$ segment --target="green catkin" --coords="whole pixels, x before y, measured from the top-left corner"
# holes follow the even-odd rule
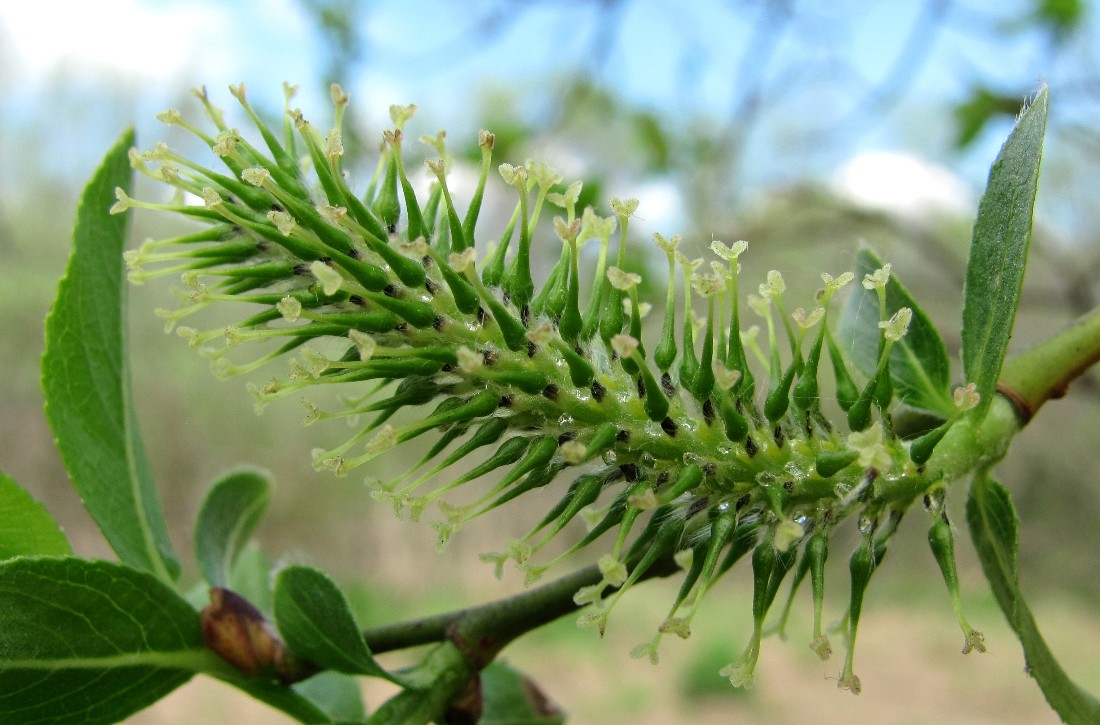
[[[729,570],[746,554],[752,551],[759,541],[759,531],[754,522],[745,520],[738,525],[732,537],[730,547],[720,565],[718,572],[719,576]]]
[[[596,268],[596,277],[593,283],[592,293],[587,310],[583,316],[583,321],[581,337],[586,340],[590,340],[599,328],[600,320],[600,313],[603,308],[604,300],[611,288],[606,276],[606,261],[609,244],[610,233],[600,237],[600,250]]]
[[[398,442],[404,442],[418,436],[427,431],[443,425],[466,422],[487,416],[494,412],[499,405],[499,396],[489,391],[481,391],[451,410],[431,416],[411,425],[398,435]]]
[[[640,374],[646,393],[643,403],[643,408],[651,421],[662,422],[667,418],[670,406],[669,400],[665,396],[638,350],[630,357]]]
[[[532,548],[536,551],[546,544],[585,508],[597,500],[604,487],[605,474],[587,474],[576,479],[562,498],[547,514],[544,518],[524,539],[530,538],[549,525],[554,524],[546,533],[542,540]]]
[[[822,629],[822,618],[825,582],[825,565],[828,555],[828,538],[825,533],[819,531],[812,535],[806,545],[805,556],[808,562],[813,600],[814,613],[813,637],[810,647],[819,657],[823,661],[828,659],[831,654],[831,646]]]
[[[471,518],[481,515],[535,489],[540,488],[550,483],[563,468],[564,464],[549,464],[533,470],[526,474],[521,481],[514,484],[497,497],[477,510]]]
[[[397,170],[406,212],[408,218],[406,234],[409,239],[415,239],[424,235],[424,224],[422,212],[414,190],[407,177],[402,155],[401,141],[402,135],[398,132],[393,135],[391,146],[394,160]]]
[[[691,490],[696,489],[703,480],[704,475],[701,467],[696,464],[689,464],[680,471],[674,483],[666,490],[662,492],[659,498],[660,503],[665,504],[669,503]]]
[[[570,344],[575,344],[582,327],[582,320],[579,307],[579,270],[577,242],[575,238],[568,240],[569,267],[568,280],[566,287],[566,299],[558,323],[558,329],[563,339]]]
[[[668,260],[668,278],[665,305],[665,313],[660,342],[654,351],[654,361],[662,373],[667,373],[671,367],[677,355],[677,349],[675,339],[675,316],[676,312],[675,297],[675,259],[671,249],[667,252]]]
[[[964,634],[963,655],[973,650],[985,653],[984,636],[969,625],[963,613],[954,550],[954,538],[949,521],[941,514],[927,532],[929,544],[945,581],[958,622]]]
[[[475,230],[482,203],[485,188],[492,157],[492,153],[495,141],[495,135],[486,131],[481,131],[479,135],[479,145],[482,156],[478,182],[462,225],[464,241],[467,246],[474,247],[475,239]]]
[[[586,460],[599,455],[610,448],[615,442],[620,430],[615,423],[609,421],[600,424],[595,428],[587,444],[585,454]]]
[[[769,422],[776,423],[786,414],[790,401],[790,391],[792,382],[797,371],[797,364],[793,361],[782,376],[776,380],[765,401],[764,411]]]
[[[676,518],[665,519],[661,526],[657,527],[654,535],[645,552],[630,571],[629,575],[604,609],[591,614],[598,614],[593,623],[597,624],[601,637],[604,634],[608,616],[613,608],[621,598],[638,580],[645,573],[663,556],[667,555],[674,551],[684,531],[684,521]]]
[[[495,253],[485,266],[482,275],[483,282],[486,287],[495,288],[500,286],[504,275],[506,257],[515,228],[518,221],[521,208],[518,202],[512,215],[497,245]]]
[[[720,406],[720,413],[723,420],[725,436],[732,442],[741,443],[745,441],[748,435],[749,430],[749,426],[748,422],[743,415],[736,410],[735,404],[730,401],[729,396],[723,396]]]
[[[595,371],[591,364],[566,343],[560,340],[552,340],[551,345],[562,357],[568,367],[571,382],[575,387],[582,388],[590,386],[595,378]]]
[[[820,477],[827,478],[831,477],[844,469],[856,461],[859,456],[859,452],[852,450],[845,450],[843,451],[832,451],[819,453],[815,460],[815,469]]]
[[[778,622],[775,624],[775,633],[783,640],[787,639],[786,628],[792,608],[795,596],[797,593],[810,569],[810,559],[806,548],[804,548],[802,556],[798,560],[798,564],[793,577],[788,595]]]
[[[545,317],[559,320],[564,310],[568,293],[569,245],[565,243],[561,255],[551,270],[546,282],[531,301],[531,313],[533,317]]]
[[[468,315],[475,313],[479,306],[479,297],[477,292],[470,283],[445,262],[437,259],[437,264],[444,281],[451,292],[456,308],[461,312]]]
[[[528,202],[528,191],[526,187],[526,175],[518,184],[520,198],[519,237],[516,254],[503,279],[504,288],[510,296],[512,304],[521,311],[529,305],[534,293],[534,282],[532,277],[530,252],[532,241]]]
[[[826,331],[826,339],[832,365],[834,372],[837,401],[842,410],[849,411],[859,397],[859,391],[849,373],[842,353],[830,333]]]
[[[241,87],[234,91],[269,151],[253,148],[200,93],[217,135],[191,127],[173,112],[163,118],[198,135],[226,165],[217,172],[189,162],[162,146],[131,156],[134,169],[180,193],[201,195],[204,206],[141,202],[120,191],[115,211],[137,208],[185,215],[206,230],[143,245],[125,258],[134,283],[181,273],[180,307],[157,315],[212,362],[219,377],[244,374],[284,356],[290,371],[248,386],[258,406],[336,384],[333,409],[323,411],[306,399],[306,424],[342,418],[355,426],[344,444],[315,453],[314,464],[342,476],[403,442],[435,432],[426,453],[391,482],[371,479],[372,495],[415,519],[435,505],[441,545],[480,514],[523,496],[545,502],[538,524],[501,554],[484,555],[499,568],[512,560],[530,581],[614,531],[599,565],[604,581],[578,594],[578,604],[595,604],[584,620],[603,628],[614,603],[638,580],[674,555],[685,571],[678,594],[653,640],[637,651],[654,658],[662,634],[684,636],[714,582],[749,553],[752,559],[754,632],[742,658],[722,671],[736,685],[750,684],[758,657],[763,619],[788,571],[795,571],[779,627],[785,627],[797,587],[809,574],[814,600],[813,650],[824,658],[831,650],[821,628],[828,533],[843,519],[891,517],[875,534],[872,526],[849,566],[853,578],[849,638],[853,646],[867,579],[882,557],[906,503],[945,486],[936,457],[946,432],[975,401],[973,388],[954,398],[959,409],[938,428],[906,443],[891,428],[890,348],[906,327],[885,313],[886,266],[864,279],[880,297],[878,370],[860,389],[852,379],[853,357],[834,340],[828,326],[828,301],[852,275],[826,280],[812,315],[795,309],[796,330],[784,309],[782,276],[775,272],[763,287],[767,340],[742,335],[738,286],[743,243],[710,245],[718,259],[704,275],[676,249],[681,240],[654,235],[669,263],[664,318],[656,344],[647,355],[637,280],[624,271],[645,266],[626,251],[634,202],[611,201],[613,216],[602,218],[591,207],[578,214],[579,183],[556,194],[558,175],[543,164],[499,168],[519,199],[494,252],[476,244],[492,158],[493,135],[480,135],[481,165],[476,189],[462,218],[450,193],[442,136],[428,140],[440,158],[427,164],[435,179],[423,203],[410,182],[402,145],[411,107],[398,107],[367,191],[357,196],[346,173],[340,136],[347,96],[334,87],[335,122],[324,137],[297,112],[288,113],[281,140],[255,116]],[[543,285],[535,286],[530,249],[546,232],[537,223],[545,201],[565,211],[552,225],[563,246]],[[970,648],[979,648],[980,638],[961,618],[949,526],[938,520],[928,534]],[[829,421],[818,375],[826,344],[846,421]],[[230,325],[200,329],[183,325],[213,306],[238,311]],[[444,495],[495,472],[501,477],[454,507]],[[578,246],[588,238],[600,244],[590,279]],[[565,546],[550,547],[580,517],[591,528]],[[784,368],[777,329],[773,316],[779,314],[792,355]],[[705,330],[692,329],[696,294],[707,304]],[[676,263],[683,269],[684,297],[677,320]],[[236,352],[254,341],[267,346],[238,363]],[[849,653],[841,684],[858,689]],[[619,237],[613,268],[607,252],[617,228]],[[755,394],[760,375],[768,375],[767,395]],[[802,340],[820,322],[805,358]],[[312,168],[298,166],[298,150],[308,154]],[[546,551],[562,551],[545,562],[532,557]]]
[[[383,181],[378,190],[378,194],[373,203],[374,211],[388,228],[395,228],[400,218],[400,205],[398,197],[398,172],[392,149],[387,154],[387,161]]]
[[[462,224],[455,206],[446,180],[445,165],[443,161],[436,162],[427,162],[428,167],[436,176],[442,193],[444,210],[446,214],[448,223],[446,227],[449,243],[439,247],[439,252],[444,255],[451,252],[460,253],[468,247],[462,228]]]
[[[819,404],[818,367],[825,337],[825,332],[827,321],[823,319],[820,328],[800,374],[798,382],[794,387],[793,402],[800,411],[809,411],[815,409]]]
[[[434,241],[437,229],[437,219],[442,198],[442,189],[441,185],[434,182],[431,186],[428,199],[423,208],[424,230],[424,237],[430,243]]]
[[[861,615],[864,596],[875,565],[875,557],[872,551],[872,543],[870,537],[866,537],[849,559],[849,568],[851,581],[847,633],[847,648],[844,666],[837,687],[850,690],[854,694],[859,694],[861,690],[861,681],[854,673],[854,653],[859,620]]]
[[[485,288],[472,270],[467,270],[467,278],[477,290],[482,301],[488,308],[497,325],[504,342],[511,351],[519,350],[527,346],[526,327],[510,313],[504,305],[500,302]]]
[[[286,151],[268,126],[255,112],[247,101],[245,93],[245,87],[242,85],[230,86],[230,91],[238,101],[260,133],[273,158],[281,170],[288,175],[295,175],[298,170],[297,160],[293,154]]]
[[[691,319],[691,310],[689,306],[686,312],[688,319],[683,323],[682,334],[682,349],[678,373],[680,384],[690,389],[696,376],[700,369],[700,365],[695,353]]]
[[[592,526],[589,532],[560,557],[552,563],[557,563],[590,545],[616,526],[626,531],[620,537],[624,540],[631,527],[632,523],[641,512],[627,502],[633,496],[641,495],[643,489],[648,485],[644,483],[639,483],[633,487],[625,489],[615,498],[605,514]]]
[[[912,462],[918,465],[924,464],[931,456],[934,449],[944,437],[954,422],[954,418],[913,440],[910,447],[910,458]]]
[[[753,629],[749,644],[739,661],[728,666],[720,671],[721,675],[728,677],[732,685],[739,687],[750,687],[753,681],[755,667],[758,660],[764,619],[767,613],[770,587],[776,565],[776,551],[770,541],[762,541],[753,549],[752,560],[753,584],[752,609]]]
[[[464,458],[475,450],[498,441],[509,428],[509,421],[503,417],[491,418],[479,426],[472,436],[417,481],[409,487],[410,490],[418,486],[424,481],[451,466]],[[457,429],[460,436],[462,429]],[[436,456],[442,451],[435,451]],[[427,459],[435,457],[430,454]]]
[[[713,365],[714,347],[714,295],[707,297],[708,309],[706,326],[700,358],[699,368],[692,382],[691,390],[696,400],[701,404],[709,399],[713,391],[715,380]]]
[[[765,607],[765,612],[771,608],[783,580],[793,567],[797,559],[797,548],[793,546],[789,546],[785,551],[776,553],[775,564],[768,586]]]

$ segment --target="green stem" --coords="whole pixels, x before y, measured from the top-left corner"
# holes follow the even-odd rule
[[[449,640],[456,643],[475,667],[483,668],[508,644],[523,634],[555,620],[580,608],[572,599],[580,588],[601,582],[603,575],[597,566],[593,565],[534,589],[490,603],[409,621],[364,630],[364,638],[374,654]],[[640,576],[639,580],[670,575],[679,570],[671,556],[664,556]]]
[[[1012,401],[1025,425],[1047,400],[1062,397],[1070,383],[1085,372],[1100,359],[1100,307],[1078,319],[1058,334],[1007,360],[1002,369],[998,389]]]

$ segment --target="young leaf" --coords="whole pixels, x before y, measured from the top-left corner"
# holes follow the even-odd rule
[[[479,725],[560,725],[566,721],[563,713],[553,705],[528,677],[503,662],[494,661],[480,673],[483,702],[483,711]]]
[[[327,671],[313,676],[292,686],[293,690],[319,707],[336,722],[352,723],[365,721],[366,715],[359,683],[354,677],[337,672]]]
[[[457,707],[456,699],[468,686],[477,673],[466,656],[453,641],[445,641],[431,648],[418,665],[407,673],[409,681],[419,683],[398,693],[385,702],[365,721],[365,725],[424,725],[435,722],[444,722],[442,717],[449,706],[456,710],[446,722],[477,722],[476,712],[464,711]]]
[[[253,541],[244,547],[238,556],[233,567],[228,588],[247,599],[262,612],[271,612],[273,608],[272,575],[273,564]]]
[[[272,707],[281,711],[303,723],[319,724],[337,722],[327,707],[322,707],[307,688],[300,693],[298,684],[290,688],[274,680],[249,677],[231,667],[225,667],[222,671],[209,674],[239,689],[254,698]]]
[[[263,474],[250,470],[238,470],[230,473],[217,482],[207,495],[198,516],[195,533],[195,548],[197,560],[207,582],[213,586],[230,587],[230,576],[237,558],[266,508],[270,494],[268,481]]]
[[[912,407],[931,411],[943,417],[948,416],[955,410],[950,390],[950,361],[941,337],[928,316],[893,274],[886,285],[886,319],[903,307],[914,310],[908,333],[891,348],[890,375],[896,392],[904,403]],[[858,251],[855,273],[857,282],[850,293],[841,316],[839,335],[841,342],[862,373],[870,378],[878,365],[879,315],[877,296],[875,290],[868,290],[858,283],[865,275],[883,267],[883,261],[872,249],[865,247]]]
[[[391,678],[373,658],[343,595],[334,583],[322,571],[302,566],[293,566],[282,570],[276,580],[274,598],[274,612],[277,625],[291,652],[323,668],[346,673]]]
[[[215,655],[203,648],[197,613],[177,593],[151,574],[122,564],[69,558],[18,558],[0,564],[0,723],[59,722],[114,723],[153,703],[188,680],[196,672],[222,665]]]
[[[113,147],[83,193],[73,232],[73,249],[66,275],[59,285],[57,297],[46,322],[46,347],[42,363],[46,414],[72,481],[88,510],[121,560],[170,582],[180,569],[171,548],[161,504],[156,493],[136,423],[130,387],[125,314],[126,300],[122,256],[126,232],[126,215],[108,215],[117,188],[129,189],[132,176],[127,154],[134,142],[133,130],[126,132]]]
[[[23,555],[54,555],[61,556],[71,554],[71,549],[64,534],[46,509],[10,477],[0,471],[0,561]]]
[[[1017,562],[1018,542],[1018,520],[1009,492],[984,471],[976,475],[971,486],[967,507],[967,518],[971,534],[983,568],[996,599],[1023,647],[1030,674],[1034,677],[1051,706],[1066,723],[1100,723],[1100,701],[1071,681],[1052,654],[1041,635],[1019,587]]]
[[[1044,86],[1020,115],[1012,132],[992,166],[975,225],[968,264],[962,324],[962,343],[964,370],[967,381],[975,383],[981,401],[973,413],[977,421],[984,416],[992,399],[1012,330],[1022,286],[1032,228],[1033,215],[1048,108],[1048,90]]]

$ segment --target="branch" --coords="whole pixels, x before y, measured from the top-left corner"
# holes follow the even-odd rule
[[[1057,335],[1006,361],[1002,370],[998,390],[1012,401],[1023,423],[1027,423],[1047,400],[1062,397],[1070,383],[1085,372],[1100,359],[1100,307],[1078,319]]]
[[[582,587],[598,583],[603,577],[597,566],[593,565],[526,592],[485,604],[415,620],[365,629],[364,638],[374,654],[438,642],[451,640],[464,652],[471,663],[479,669],[488,664],[508,644],[518,637],[580,608],[573,600],[574,593]],[[658,559],[638,580],[667,576],[678,569],[671,556]]]

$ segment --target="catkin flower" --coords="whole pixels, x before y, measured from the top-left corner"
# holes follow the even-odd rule
[[[424,197],[408,175],[401,149],[416,106],[393,106],[373,178],[354,190],[341,125],[350,97],[336,85],[330,89],[335,121],[315,128],[300,111],[287,111],[293,146],[262,125],[239,86],[230,91],[261,130],[264,152],[236,130],[201,90],[197,95],[216,131],[202,131],[172,110],[158,118],[209,143],[225,168],[213,172],[161,145],[129,156],[135,169],[169,186],[177,205],[143,202],[118,189],[111,214],[135,209],[185,214],[207,225],[185,236],[146,242],[125,257],[134,283],[169,274],[180,276],[179,308],[156,313],[224,377],[245,375],[283,359],[280,376],[246,386],[258,409],[288,396],[304,401],[311,435],[336,418],[354,421],[344,443],[312,452],[314,467],[344,476],[360,470],[372,483],[372,495],[414,519],[430,518],[441,548],[485,513],[519,499],[547,504],[545,513],[532,529],[483,557],[500,575],[511,561],[531,583],[583,550],[608,544],[597,559],[601,582],[578,590],[573,601],[593,608],[579,622],[604,631],[620,598],[655,566],[678,565],[687,584],[636,654],[656,662],[662,635],[688,636],[699,604],[726,570],[751,551],[753,631],[744,655],[719,672],[739,687],[753,682],[767,608],[791,569],[811,574],[815,600],[814,652],[832,651],[820,628],[825,548],[830,532],[844,528],[860,533],[857,565],[881,556],[905,503],[947,486],[936,446],[979,400],[974,384],[936,393],[942,425],[916,439],[901,439],[891,416],[912,382],[895,378],[890,347],[903,339],[919,309],[886,307],[892,267],[861,251],[862,290],[851,272],[820,275],[824,288],[804,294],[790,315],[784,305],[798,294],[775,269],[745,297],[739,262],[749,245],[652,235],[667,274],[659,345],[641,322],[649,306],[640,275],[623,269],[645,267],[640,250],[629,246],[637,199],[610,199],[610,214],[581,202],[581,181],[563,187],[559,172],[536,159],[519,165],[492,159],[497,143],[490,131],[479,133],[480,175],[471,199],[455,199],[445,132],[419,137],[437,156],[425,162],[434,184]],[[417,438],[427,453],[393,481],[379,482],[374,459]],[[847,317],[837,326],[829,307],[838,294],[868,295],[879,300],[878,320]],[[506,194],[514,214],[503,235],[478,224],[483,194]],[[544,275],[533,267],[531,249],[548,235],[561,257]],[[320,385],[341,408],[323,411],[307,399]],[[545,202],[562,209],[548,234],[539,217]],[[767,325],[742,327],[746,302]],[[201,324],[210,307],[238,316]],[[184,206],[180,192],[201,196],[204,207]],[[847,414],[833,420],[826,390]],[[841,682],[858,689],[860,683],[848,667]],[[588,239],[598,242],[591,258],[580,248]],[[708,260],[683,253],[706,247]],[[967,643],[980,642],[967,624]],[[575,534],[578,518],[590,533]],[[831,380],[819,383],[831,363]]]

